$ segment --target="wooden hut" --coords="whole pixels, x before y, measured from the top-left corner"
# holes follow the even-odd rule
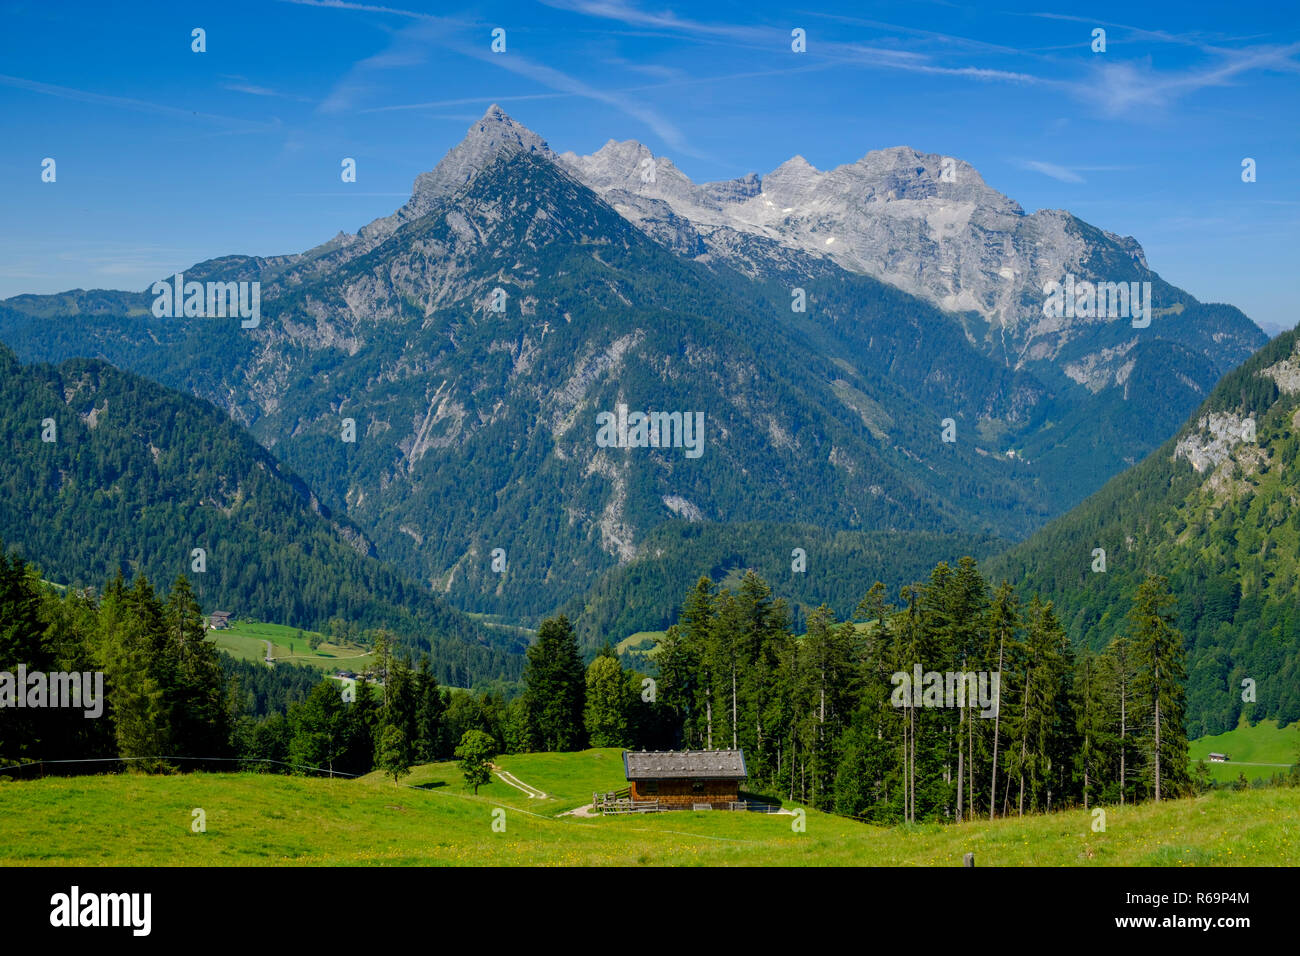
[[[708,805],[715,809],[729,809],[739,798],[739,785],[747,776],[742,750],[738,749],[666,752],[623,751],[623,759],[632,801],[657,801],[660,807],[690,807]]]

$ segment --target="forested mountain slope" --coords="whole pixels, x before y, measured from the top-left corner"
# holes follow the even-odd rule
[[[1295,330],[1276,338],[1222,380],[1182,429],[1137,466],[1111,480],[1095,495],[992,563],[988,570],[994,578],[1006,577],[1053,600],[1071,635],[1097,649],[1125,626],[1125,595],[1148,571],[1168,576],[1178,600],[1179,624],[1188,641],[1188,701],[1191,737],[1235,728],[1240,713],[1289,721],[1300,719],[1300,470],[1300,361]],[[1094,548],[1105,551],[1105,572],[1095,571]]]
[[[372,555],[373,545],[348,521],[332,515],[299,479],[213,406],[94,360],[71,360],[60,366],[22,366],[8,348],[0,346],[0,540],[15,546],[51,580],[99,589],[120,571],[129,579],[139,572],[166,586],[184,572],[205,611],[221,610],[307,628],[323,628],[335,615],[368,627],[388,626],[414,646],[431,648],[447,680],[474,681],[521,673],[517,642],[481,627]]]

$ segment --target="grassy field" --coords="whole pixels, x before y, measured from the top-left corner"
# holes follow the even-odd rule
[[[492,782],[479,788],[478,796],[553,817],[590,801],[593,792],[614,790],[627,786],[620,749],[597,749],[575,753],[546,753],[500,756],[494,762],[521,781],[544,791],[548,799],[531,799],[518,789],[493,777]],[[402,784],[471,796],[473,790],[464,786],[463,778],[456,761],[415,767],[409,778],[403,778]],[[360,779],[363,783],[393,785],[391,780],[376,772]]]
[[[270,623],[234,621],[228,630],[207,631],[208,637],[220,648],[238,659],[262,662],[266,655],[265,641],[272,641],[273,659],[308,665],[330,672],[341,669],[361,671],[373,664],[373,658],[363,647],[349,644],[337,645],[324,640],[313,653],[306,640],[314,632],[304,631],[301,638],[297,628]]]
[[[557,815],[588,801],[593,790],[624,785],[619,750],[504,756],[498,760],[505,770],[549,795],[535,800],[495,779],[473,796],[452,763],[421,766],[399,787],[378,775],[352,780],[245,774],[199,774],[163,777],[120,775],[0,783],[1,865],[918,865],[959,866],[964,852],[974,852],[977,865],[1300,865],[1300,790],[1219,791],[1200,798],[1107,810],[1106,831],[1093,833],[1090,814],[1080,811],[956,826],[924,825],[883,829],[808,810],[805,833],[793,831],[793,815],[690,812],[591,819]],[[206,813],[206,833],[190,831],[195,807]],[[504,833],[493,830],[494,815],[505,822]]]
[[[626,653],[635,650],[645,652],[649,652],[655,648],[656,642],[662,638],[666,632],[662,631],[640,631],[632,634],[625,638],[617,644],[615,650],[619,653]]]
[[[1236,729],[1218,735],[1203,737],[1189,743],[1189,752],[1193,765],[1211,752],[1223,753],[1231,757],[1228,763],[1207,763],[1215,781],[1235,781],[1243,772],[1248,779],[1267,778],[1278,772],[1286,773],[1297,760],[1297,751],[1300,747],[1300,725],[1294,724],[1280,729],[1275,720],[1265,720],[1252,727],[1243,720]]]

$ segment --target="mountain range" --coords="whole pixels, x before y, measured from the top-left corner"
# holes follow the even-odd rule
[[[1013,544],[1148,454],[1180,426],[1222,376],[1268,340],[1238,309],[1201,303],[1152,272],[1139,245],[1056,210],[1027,214],[960,160],[899,147],[870,153],[855,163],[822,173],[797,156],[768,175],[698,185],[638,143],[611,143],[590,157],[560,154],[494,106],[433,169],[417,178],[409,201],[395,212],[298,255],[223,257],[187,268],[185,281],[260,283],[261,322],[248,329],[236,318],[155,315],[156,294],[97,290],[12,298],[0,303],[0,335],[26,362],[97,358],[214,404],[303,480],[330,513],[344,516],[380,557],[459,607],[529,623],[587,593],[601,577],[672,552],[673,526],[711,524],[753,563],[789,561],[791,534],[863,534],[862,546],[841,550],[851,569],[880,568],[923,532]],[[1044,314],[1044,285],[1069,277],[1080,282],[1151,283],[1151,321]],[[675,439],[651,445],[634,416],[654,412],[704,423],[698,455]],[[622,627],[654,623],[663,611],[614,616]],[[602,442],[601,414],[620,424]]]

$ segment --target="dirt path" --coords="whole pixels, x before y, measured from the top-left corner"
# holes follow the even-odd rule
[[[265,663],[272,667],[274,663],[273,652],[273,646],[271,640],[264,640],[266,647],[266,654]]]
[[[549,796],[542,791],[523,782],[497,765],[491,764],[492,769],[497,777],[504,783],[523,792],[531,799],[545,799]]]

